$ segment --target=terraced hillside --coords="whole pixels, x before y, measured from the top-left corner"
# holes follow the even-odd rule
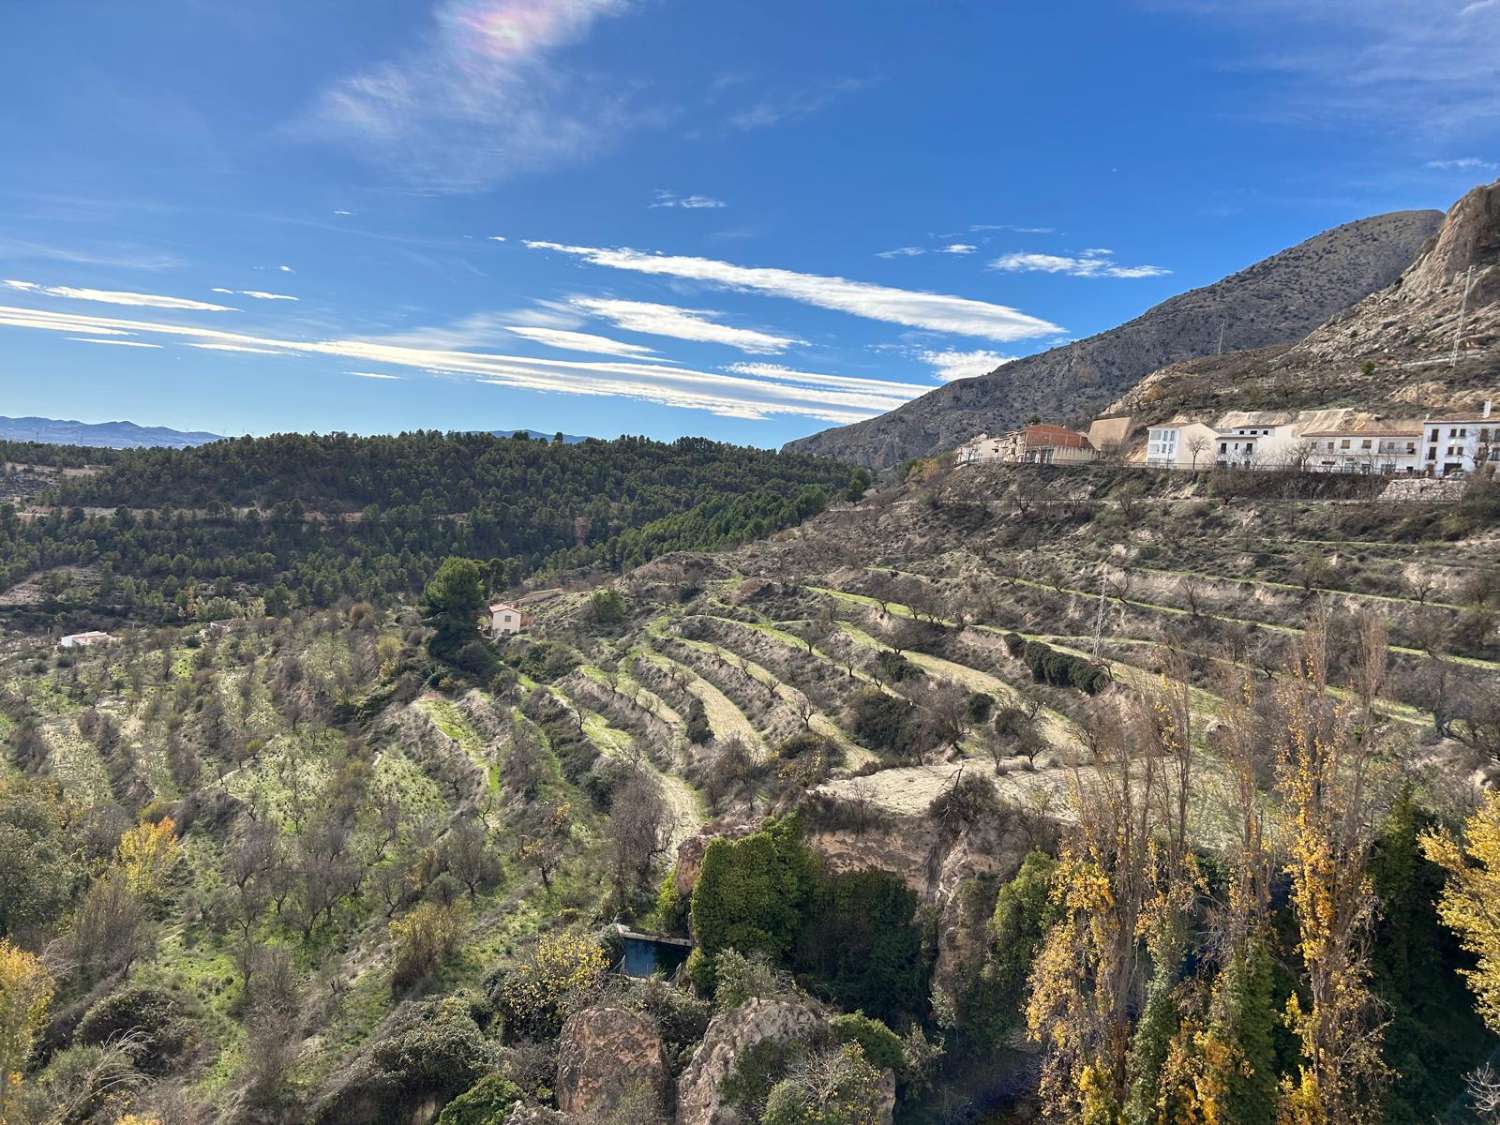
[[[1468,807],[1470,774],[1500,755],[1500,497],[1484,484],[1449,506],[1387,503],[1371,480],[918,464],[909,479],[734,551],[670,553],[620,576],[530,590],[527,634],[459,650],[463,669],[435,656],[441,608],[346,606],[123,634],[117,644],[75,653],[11,634],[0,684],[0,922],[8,939],[47,955],[55,992],[20,1088],[37,1110],[78,1105],[77,1121],[148,1112],[166,1121],[415,1121],[463,1122],[472,1103],[544,1115],[585,1103],[577,1068],[608,1069],[590,1036],[633,1020],[625,1046],[662,1061],[637,1121],[705,1122],[750,1079],[710,1064],[773,1015],[799,1027],[765,1081],[800,1081],[801,1064],[857,1030],[888,1071],[903,1120],[960,1121],[980,1105],[1032,1112],[1038,1057],[1016,1039],[1024,976],[996,993],[1000,891],[1055,851],[1087,839],[1099,796],[1195,778],[1181,829],[1203,857],[1235,858],[1247,810],[1276,818],[1287,792],[1264,778],[1248,789],[1237,740],[1248,730],[1274,745],[1279,711],[1254,709],[1304,682],[1292,656],[1313,634],[1327,637],[1327,699],[1358,719],[1361,744],[1378,748],[1376,823],[1413,793],[1436,815]],[[1463,1068],[1486,1050],[1448,946],[1430,943],[1438,1015],[1412,1015],[1435,1061],[1397,1091],[1414,1106],[1457,1098]],[[606,927],[617,920],[699,942],[680,984],[632,983],[601,971],[621,953]],[[1437,932],[1430,879],[1412,917]],[[847,1022],[855,1009],[878,1016],[906,1038]],[[1370,621],[1379,621],[1380,677],[1370,679]]]

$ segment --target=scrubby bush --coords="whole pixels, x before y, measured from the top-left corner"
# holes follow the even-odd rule
[[[713,738],[713,731],[708,718],[705,706],[700,698],[694,696],[689,706],[686,718],[686,735],[690,742],[701,745],[706,743]]]
[[[900,683],[923,675],[922,670],[902,653],[893,649],[880,650],[877,659],[877,663],[880,674],[884,680],[894,683]]]
[[[86,1012],[75,1033],[74,1043],[101,1046],[127,1036],[142,1045],[138,1066],[154,1073],[165,1073],[186,1053],[192,1040],[194,1023],[190,1006],[181,994],[166,988],[142,984],[127,986],[99,1000]]]
[[[904,1042],[882,1021],[865,1016],[861,1011],[836,1015],[830,1022],[830,1029],[837,1043],[857,1043],[868,1061],[877,1067],[897,1072],[903,1069],[905,1059]]]
[[[813,1056],[797,1066],[769,1092],[762,1125],[865,1125],[880,1118],[882,1076],[879,1070],[868,1061],[857,1044],[849,1043],[835,1050]]]
[[[598,984],[607,967],[607,958],[600,944],[588,936],[564,933],[541,938],[527,958],[508,972],[494,974],[486,984],[487,992],[504,1019],[504,1032],[507,1040],[555,1038],[569,1014]]]
[[[484,1077],[446,1105],[437,1119],[436,1125],[495,1125],[503,1120],[515,1104],[523,1099],[523,1093],[516,1085],[499,1073],[493,1073]]]
[[[1039,642],[1029,642],[1024,651],[1024,658],[1035,681],[1059,687],[1074,687],[1088,694],[1095,694],[1108,686],[1111,681],[1107,666],[1059,651]]]
[[[965,702],[964,716],[967,723],[972,726],[979,726],[990,720],[996,701],[993,695],[983,692],[974,692],[968,696]]]
[[[452,996],[434,1001],[402,1004],[382,1025],[366,1048],[330,1080],[327,1090],[315,1103],[308,1119],[316,1125],[378,1125],[405,1120],[419,1103],[434,1099],[441,1101],[469,1088],[495,1068],[496,1050],[484,1037],[463,996]]]
[[[435,973],[458,949],[467,927],[467,912],[462,904],[443,904],[429,901],[418,905],[404,917],[389,923],[389,931],[394,943],[392,967],[392,989],[399,993],[419,985]]]
[[[860,743],[881,754],[899,760],[909,760],[916,756],[921,744],[920,716],[907,700],[873,689],[860,693],[852,707],[851,730]]]
[[[732,1010],[754,999],[779,999],[792,995],[795,991],[789,976],[769,963],[763,953],[747,957],[731,947],[720,951],[714,959],[715,992],[714,1001],[720,1011]]]

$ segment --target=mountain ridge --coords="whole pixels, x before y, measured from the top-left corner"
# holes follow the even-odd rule
[[[1212,284],[1177,294],[1118,327],[1010,363],[982,377],[952,382],[879,417],[788,442],[785,450],[833,456],[874,468],[889,468],[908,458],[950,448],[982,432],[1010,429],[1030,416],[1080,419],[1105,407],[1147,375],[1168,365],[1214,354],[1222,346],[1226,352],[1294,343],[1336,314],[1395,281],[1435,236],[1445,216],[1439,211],[1397,211],[1342,224],[1259,261]]]
[[[222,435],[201,431],[183,431],[161,426],[143,426],[127,420],[93,423],[36,416],[0,417],[0,440],[98,448],[187,448],[223,439]]]

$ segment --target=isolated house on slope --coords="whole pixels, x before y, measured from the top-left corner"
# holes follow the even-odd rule
[[[508,603],[499,602],[488,606],[489,618],[489,629],[492,635],[497,637],[515,634],[522,631],[526,626],[525,615],[519,608]]]

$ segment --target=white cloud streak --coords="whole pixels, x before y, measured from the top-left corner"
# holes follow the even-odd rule
[[[177,341],[262,349],[290,356],[330,357],[408,369],[435,375],[473,379],[486,384],[540,392],[625,398],[748,420],[794,415],[836,423],[859,421],[898,406],[906,392],[870,387],[809,386],[805,372],[798,382],[781,375],[775,378],[697,371],[664,363],[623,360],[579,361],[453,350],[352,339],[298,341],[244,334],[199,326],[50,312],[0,304],[0,326],[89,335],[113,333],[156,336]]]
[[[623,330],[690,341],[721,344],[752,354],[776,354],[804,340],[716,323],[715,318],[724,315],[714,310],[693,309],[656,303],[607,298],[573,297],[568,305],[587,315],[606,320]]]
[[[875,256],[886,259],[921,256],[927,252],[922,247],[906,246],[879,252]]]
[[[1014,252],[1003,255],[989,263],[990,268],[1004,272],[1027,273],[1036,272],[1068,275],[1073,277],[1132,279],[1159,277],[1171,274],[1171,270],[1156,265],[1122,266],[1114,261],[1111,250],[1091,247],[1078,256],[1069,256],[1031,252]]]
[[[650,208],[673,208],[694,210],[703,209],[722,209],[728,205],[723,201],[712,197],[697,194],[682,196],[670,191],[658,190],[655,194],[655,201],[650,204]]]
[[[385,373],[362,371],[355,370],[346,373],[350,375],[372,380],[393,381],[401,381],[399,376]]]
[[[190,343],[185,346],[208,351],[266,355],[280,355],[285,354],[274,349],[228,344],[200,343]]]
[[[527,247],[578,256],[594,265],[652,275],[667,276],[788,299],[865,318],[912,327],[1006,341],[1059,334],[1064,330],[1053,324],[1008,307],[962,297],[901,289],[836,277],[805,274],[782,269],[745,267],[711,259],[650,253],[626,248],[606,249],[527,240]]]
[[[228,312],[237,310],[229,307],[185,298],[130,292],[112,291],[64,286],[49,286],[27,281],[8,279],[0,282],[6,287],[29,294],[126,306],[143,307],[167,310]]]
[[[259,290],[237,290],[219,287],[215,287],[211,291],[218,294],[227,295],[236,295],[258,300],[275,301],[287,301],[294,302],[299,301],[299,297]]]
[[[973,253],[977,250],[977,246],[965,243],[950,243],[939,250],[940,253],[955,255],[965,255]]]
[[[593,154],[624,134],[634,121],[617,90],[594,89],[570,79],[554,60],[557,52],[584,39],[599,20],[629,10],[628,0],[442,0],[435,9],[433,28],[404,55],[341,81],[323,93],[299,131],[318,139],[330,138],[351,143],[360,154],[430,191],[474,192],[516,173],[545,168]]]
[[[921,351],[918,358],[934,368],[934,377],[944,382],[977,377],[988,374],[1000,366],[1013,361],[1013,357],[986,350],[963,351],[945,350],[941,351]]]
[[[633,357],[647,357],[655,354],[650,347],[615,340],[599,335],[539,326],[508,326],[507,331],[518,337],[556,349],[593,354]]]
[[[1500,169],[1500,163],[1473,157],[1451,159],[1433,160],[1426,162],[1425,167],[1434,170],[1485,173]],[[1493,1],[1500,4],[1500,0]]]
[[[67,337],[73,342],[145,349],[160,349],[162,345],[151,343],[125,340],[81,337]]]

